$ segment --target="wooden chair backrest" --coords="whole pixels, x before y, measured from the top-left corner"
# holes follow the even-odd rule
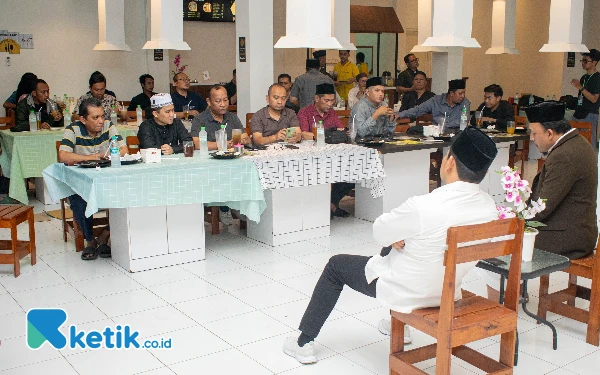
[[[401,124],[403,125],[397,125],[395,131],[395,132],[400,133],[405,133],[409,129],[410,125],[406,124]]]
[[[131,103],[131,101],[121,101],[121,102],[125,108],[129,107],[129,106]]]
[[[237,113],[237,105],[229,105],[228,107],[228,111],[232,113]]]
[[[445,271],[440,310],[439,325],[445,324],[444,330],[451,330],[454,313],[454,305],[456,278],[456,265],[506,255],[512,255],[507,283],[504,306],[510,310],[517,311],[519,297],[518,297],[521,274],[521,263],[522,243],[524,231],[524,220],[514,219],[496,220],[488,223],[455,227],[449,228],[447,234],[448,249],[444,259]],[[510,239],[493,242],[484,241],[502,236],[515,236]],[[460,247],[460,244],[470,243],[474,241],[483,242]]]
[[[248,136],[252,136],[251,122],[252,116],[255,114],[253,113],[247,113],[246,116],[246,124],[245,126],[246,132]]]
[[[126,144],[128,149],[128,153],[131,155],[136,154],[139,150],[140,152],[140,142],[137,136],[127,136],[126,139]]]
[[[527,117],[523,116],[514,116],[515,125],[517,126],[521,126],[525,127],[527,123]]]
[[[344,127],[347,127],[349,122],[351,110],[335,110],[336,113],[340,119],[341,122]]]
[[[56,147],[57,159],[57,163],[58,161],[58,155],[60,146],[62,141],[58,140],[60,141],[56,141]]]
[[[433,116],[430,114],[426,114],[416,118],[416,125],[422,125],[420,126],[427,125],[432,125],[433,123]]]
[[[592,123],[590,122],[574,121],[572,120],[568,122],[571,124],[571,127],[578,129],[579,133],[588,140],[588,142],[592,143]]]

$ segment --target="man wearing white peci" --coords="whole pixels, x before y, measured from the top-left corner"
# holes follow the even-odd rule
[[[444,271],[443,258],[447,249],[446,240],[448,227],[485,223],[497,219],[496,204],[488,194],[480,190],[479,185],[497,154],[497,147],[490,138],[478,129],[469,127],[455,137],[449,151],[443,159],[440,173],[445,185],[426,195],[412,197],[399,207],[379,217],[373,225],[374,238],[380,244],[386,246],[379,255],[371,257],[341,254],[331,257],[315,287],[313,294],[299,326],[300,337],[287,337],[283,348],[284,352],[304,364],[317,362],[314,341],[337,302],[344,285],[376,299],[385,307],[404,313],[409,313],[416,309],[439,306],[441,298]],[[472,262],[457,266],[456,299],[460,298],[461,280],[477,262]],[[383,319],[379,324],[379,330],[384,334],[389,335],[391,321]],[[405,343],[410,343],[410,332],[405,325]]]

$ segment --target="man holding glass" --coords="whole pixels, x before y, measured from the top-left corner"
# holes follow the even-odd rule
[[[186,115],[192,117],[196,116],[206,109],[208,103],[198,94],[189,90],[190,86],[190,80],[186,73],[176,73],[173,78],[174,91],[172,93],[172,98],[177,118],[187,118]]]
[[[267,106],[256,112],[252,117],[251,123],[253,136],[253,143],[261,145],[265,145],[281,141],[285,141],[289,143],[298,143],[301,139],[301,132],[298,119],[294,111],[286,107],[287,91],[285,87],[277,83],[270,86],[266,98]]]
[[[365,95],[352,109],[350,116],[350,121],[353,121],[359,137],[376,136],[387,134],[393,134],[396,126],[396,119],[393,109],[385,105],[381,105],[384,99],[384,87],[382,83],[381,77],[373,77],[367,80]]]
[[[183,152],[183,144],[187,141],[192,141],[192,137],[187,130],[181,120],[175,118],[174,106],[170,94],[155,94],[150,99],[153,117],[148,119],[141,123],[138,133],[138,137],[141,149],[152,148],[160,148],[163,155],[169,155]]]
[[[16,132],[25,131],[29,131],[29,119],[30,111],[33,110],[39,118],[39,127],[42,129],[49,129],[52,127],[59,127],[63,126],[63,117],[59,106],[49,98],[49,86],[44,80],[38,79],[32,92],[27,96],[25,100],[21,100],[16,107],[16,124],[9,130]]]
[[[484,88],[484,101],[477,109],[476,114],[471,120],[471,125],[476,125],[481,127],[482,124],[487,123],[494,125],[496,129],[504,131],[507,130],[507,122],[514,121],[514,110],[511,104],[507,100],[502,100],[503,90],[498,84],[493,84]],[[477,118],[480,118],[480,124],[477,123]]]

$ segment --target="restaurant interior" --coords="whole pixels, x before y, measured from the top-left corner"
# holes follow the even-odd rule
[[[319,146],[320,132],[315,120],[307,141],[238,154],[234,161],[208,157],[196,146],[190,157],[157,154],[159,164],[146,152],[130,167],[85,169],[59,162],[65,128],[14,132],[15,108],[0,108],[0,248],[0,300],[0,375],[140,374],[151,375],[226,374],[522,374],[597,375],[600,362],[597,325],[600,318],[600,258],[593,255],[580,264],[536,249],[528,262],[511,262],[509,257],[485,256],[499,261],[473,267],[462,280],[463,298],[489,297],[483,270],[502,274],[501,291],[505,309],[513,308],[512,331],[500,331],[492,307],[477,311],[491,321],[469,321],[460,329],[452,318],[442,324],[443,314],[477,314],[447,295],[421,330],[415,316],[425,316],[427,309],[401,314],[410,332],[410,341],[392,319],[392,333],[383,334],[378,324],[391,314],[378,300],[345,286],[314,344],[317,362],[305,365],[281,350],[287,336],[299,336],[299,324],[330,258],[340,254],[378,256],[383,245],[374,238],[374,222],[412,197],[427,194],[444,186],[440,166],[452,145],[451,136],[430,142],[409,132],[415,127],[439,129],[433,116],[394,120],[396,133],[375,145],[343,143]],[[11,97],[25,72],[33,72],[49,86],[51,97],[69,107],[90,90],[89,75],[100,70],[121,106],[140,94],[140,75],[151,74],[155,93],[175,93],[177,72],[189,76],[189,90],[207,99],[213,86],[235,83],[237,102],[226,108],[252,134],[251,117],[267,105],[271,87],[284,72],[294,81],[307,72],[306,61],[325,49],[325,73],[334,74],[341,50],[349,50],[351,63],[362,53],[368,66],[368,77],[380,77],[390,108],[403,100],[394,79],[407,68],[404,57],[412,54],[427,77],[427,90],[445,95],[451,80],[463,79],[474,117],[489,85],[499,84],[514,111],[515,131],[491,131],[498,153],[480,187],[499,205],[506,204],[499,171],[505,166],[518,167],[522,178],[532,184],[546,157],[532,141],[523,100],[531,96],[543,102],[579,95],[572,82],[586,73],[581,64],[582,54],[600,48],[600,1],[594,0],[69,0],[42,2],[33,0],[2,0],[0,7],[0,100]],[[112,256],[83,261],[84,236],[66,198],[74,194],[83,197],[99,234],[110,223]],[[122,327],[139,332],[138,342],[151,343],[149,347],[131,348],[74,344],[73,332],[101,332]],[[118,119],[117,128],[131,155],[139,151],[139,120],[131,110]],[[330,211],[331,186],[342,183],[354,185],[336,208],[348,214],[338,216]],[[332,108],[351,134],[355,118],[345,97]],[[583,129],[571,123],[597,148],[596,124]],[[450,343],[448,372],[438,354],[444,338]],[[231,208],[233,224],[220,221],[224,206]],[[40,319],[35,313],[45,310],[67,315]],[[184,124],[192,136],[195,122],[185,114]],[[513,233],[513,243],[524,236]]]

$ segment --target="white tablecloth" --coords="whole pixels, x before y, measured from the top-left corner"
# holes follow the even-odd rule
[[[371,189],[371,193],[374,198],[382,196],[385,191],[383,181],[385,174],[380,158],[376,150],[360,146],[345,144],[329,144],[319,148],[315,146],[313,142],[304,142],[295,145],[300,149],[290,149],[281,144],[270,145],[267,150],[254,153],[248,157],[257,167],[263,190],[300,187],[341,182],[349,182],[364,181],[365,185]]]

